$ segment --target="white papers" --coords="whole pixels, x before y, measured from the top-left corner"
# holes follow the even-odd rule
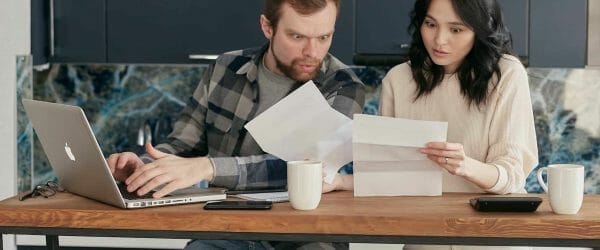
[[[289,192],[271,192],[269,193],[257,193],[241,194],[233,195],[233,196],[244,199],[248,200],[261,201],[284,202],[289,200],[288,193]]]
[[[329,106],[327,102],[311,80],[249,122],[245,127],[264,151],[269,153],[286,161],[307,160],[319,160],[323,162],[326,182],[332,183],[335,173],[344,165],[352,161],[352,120]]]
[[[406,119],[356,114],[354,118],[353,133],[354,169],[354,196],[392,196],[399,195],[428,196],[441,195],[442,189],[442,170],[418,151],[424,147],[426,143],[438,141],[446,141],[447,127],[447,122],[420,121]]]

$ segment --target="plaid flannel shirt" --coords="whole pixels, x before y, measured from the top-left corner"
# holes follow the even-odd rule
[[[246,136],[251,136],[243,126],[256,116],[257,104],[260,97],[257,79],[258,68],[269,44],[263,47],[229,52],[219,56],[215,63],[206,70],[198,86],[177,120],[167,142],[156,146],[161,151],[186,157],[208,156],[214,167],[214,178],[210,185],[240,190],[247,189],[281,188],[286,186],[287,172],[285,162],[272,155],[265,153],[254,140],[244,140]],[[326,55],[321,70],[313,81],[334,109],[351,118],[354,113],[361,113],[364,100],[364,85],[349,68],[331,55]],[[315,126],[320,125],[315,120]]]

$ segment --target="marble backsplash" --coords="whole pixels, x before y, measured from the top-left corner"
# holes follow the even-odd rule
[[[32,64],[34,59],[30,56],[19,56],[16,58],[17,72],[16,92],[17,102],[17,171],[18,169],[17,180],[18,190],[21,191],[28,189],[33,185],[34,185],[33,176],[35,172],[33,168],[35,162],[32,157],[34,153],[32,144],[33,140],[33,130],[25,113],[21,100],[24,98],[29,99],[33,98],[33,76],[34,74]]]
[[[151,139],[153,144],[160,143],[172,128],[172,124],[198,82],[207,65],[52,65],[48,70],[31,72],[31,58],[19,58],[18,87],[18,96],[40,100],[78,105],[84,109],[105,156],[115,152],[126,151],[140,152],[144,141]],[[585,193],[600,194],[600,101],[600,70],[572,69],[544,69],[528,68],[537,133],[540,161],[539,167],[554,163],[582,163],[586,168]],[[34,185],[54,178],[46,157],[19,103],[19,139],[18,183],[20,191],[29,189]],[[364,109],[364,113],[377,114],[378,96],[381,80],[389,67],[353,67],[356,73],[368,87],[368,97]],[[535,168],[528,178],[526,189],[530,192],[542,192],[535,179]]]
[[[76,105],[82,107],[90,123],[105,156],[115,152],[129,151],[142,152],[144,143],[149,140],[154,144],[165,139],[172,128],[176,115],[184,106],[199,80],[206,66],[191,65],[187,66],[121,65],[52,65],[48,70],[34,72],[32,87],[22,90],[20,95],[39,100]],[[28,190],[33,186],[55,178],[39,140],[25,131],[19,138],[19,153],[26,148],[25,144],[31,144],[32,152],[28,154],[31,161],[21,163],[22,156],[19,158],[18,179],[19,191]],[[27,123],[26,114],[20,109],[17,114],[31,131],[31,125]]]

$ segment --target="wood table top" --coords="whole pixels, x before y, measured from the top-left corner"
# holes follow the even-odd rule
[[[436,197],[354,197],[352,192],[343,191],[324,194],[318,208],[310,211],[294,210],[289,203],[275,203],[272,210],[204,210],[201,204],[195,204],[137,209],[121,209],[79,196],[68,193],[61,193],[49,198],[41,197],[20,201],[15,197],[0,201],[0,227],[21,227],[135,230],[148,230],[267,233],[365,235],[379,236],[425,236],[458,237],[543,238],[568,239],[600,239],[600,195],[586,195],[581,209],[577,215],[557,215],[552,212],[546,195],[534,194],[525,195],[541,197],[544,201],[535,213],[484,213],[473,210],[468,203],[469,199],[482,194],[446,193]]]

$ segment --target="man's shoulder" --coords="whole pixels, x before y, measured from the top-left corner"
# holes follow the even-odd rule
[[[350,70],[350,67],[337,58],[331,54],[327,54],[325,61],[327,62],[327,71],[332,72],[342,70]]]
[[[218,66],[226,67],[236,71],[240,68],[245,64],[255,59],[262,51],[261,47],[257,47],[253,48],[250,48],[226,52],[222,54],[216,59],[215,64]]]
[[[330,54],[328,54],[326,60],[327,61],[326,66],[326,75],[333,75],[336,81],[344,81],[351,80],[356,82],[363,83],[361,81],[351,68],[351,67],[345,64],[337,58]]]

